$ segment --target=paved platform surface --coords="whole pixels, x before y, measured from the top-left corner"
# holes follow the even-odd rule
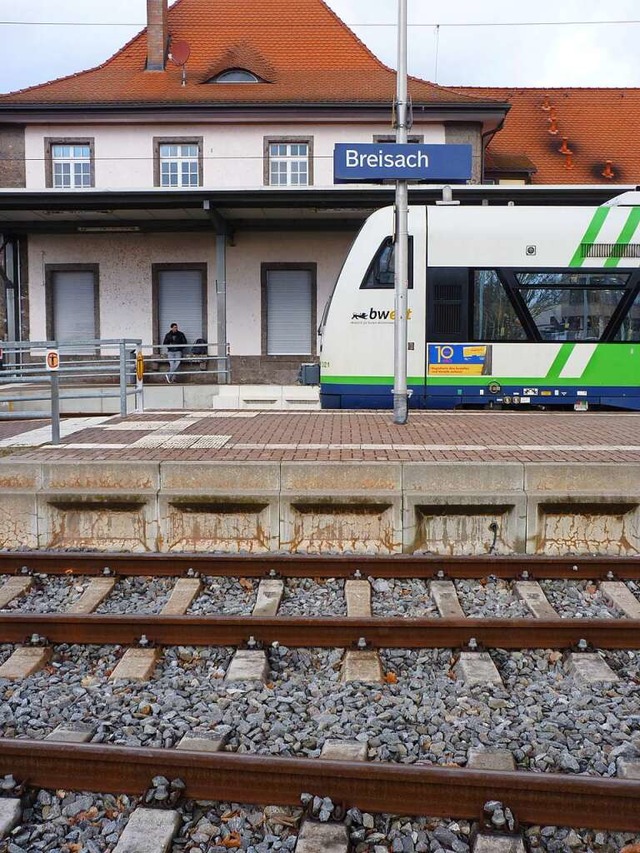
[[[51,439],[51,422],[47,419],[34,419],[32,420],[24,420],[0,421],[0,453],[4,448],[27,447],[33,447],[48,444]],[[65,418],[61,421],[60,433],[63,438],[89,426],[96,426],[107,420],[108,416],[101,415],[93,417],[73,417]]]
[[[312,412],[210,411],[151,411],[126,417],[76,418],[63,421],[61,445],[50,446],[50,428],[46,422],[0,422],[0,449],[18,448],[12,458],[45,461],[131,460],[154,461],[257,461],[482,462],[640,463],[640,413],[508,412],[412,412],[406,425],[393,425],[391,412]]]

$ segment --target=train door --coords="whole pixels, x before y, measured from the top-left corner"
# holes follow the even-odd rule
[[[425,357],[425,402],[428,407],[437,408],[455,406],[457,401],[451,398],[451,387],[441,387],[441,383],[430,381],[430,372],[441,378],[442,374],[437,368],[438,365],[444,370],[449,362],[453,360],[450,352],[458,343],[463,344],[469,340],[470,308],[471,291],[469,281],[469,270],[465,268],[426,268],[426,334]]]

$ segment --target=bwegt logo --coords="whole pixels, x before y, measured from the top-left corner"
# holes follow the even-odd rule
[[[394,321],[396,316],[395,310],[391,309],[376,309],[371,307],[368,312],[354,312],[352,315],[352,320],[390,321]],[[407,309],[407,319],[411,319],[412,313],[412,309]]]

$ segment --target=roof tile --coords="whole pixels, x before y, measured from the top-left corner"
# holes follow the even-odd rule
[[[500,167],[508,171],[507,157],[528,158],[537,169],[531,180],[536,184],[633,184],[640,178],[640,147],[637,142],[637,128],[640,121],[640,88],[523,88],[459,87],[460,92],[488,99],[495,99],[512,104],[503,128],[491,141],[488,151],[495,162],[500,162]],[[565,136],[570,153],[561,153]],[[611,161],[609,171],[607,161]]]
[[[182,85],[182,69],[168,61],[166,71],[146,71],[146,30],[142,31],[112,57],[98,67],[0,97],[0,106],[14,104],[189,105],[324,103],[391,103],[395,94],[395,72],[380,61],[322,0],[184,0],[178,0],[168,11],[168,29],[171,37],[189,43],[191,51],[186,67],[186,85]],[[414,102],[472,104],[480,100],[477,95],[455,91],[412,77],[408,87]],[[229,62],[235,67],[243,59],[258,76],[271,82],[250,84],[206,83]]]

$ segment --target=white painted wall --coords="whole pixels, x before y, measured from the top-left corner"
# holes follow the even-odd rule
[[[95,184],[97,189],[147,189],[153,187],[153,137],[203,137],[204,172],[203,183],[204,188],[228,189],[264,186],[263,137],[312,136],[314,141],[314,187],[333,186],[333,147],[336,142],[372,142],[374,135],[394,133],[388,123],[312,125],[299,123],[277,124],[258,123],[250,124],[100,125],[96,124],[58,125],[32,125],[27,127],[25,135],[26,177],[27,188],[37,190],[45,187],[45,138],[95,138]],[[445,143],[445,125],[415,123],[411,133],[423,135],[426,143]]]
[[[216,341],[215,238],[213,234],[123,234],[32,236],[29,242],[30,339],[46,340],[45,267],[49,264],[99,264],[100,300],[100,338],[141,338],[146,343],[152,342],[152,265],[167,263],[207,263],[208,341]],[[317,263],[317,307],[319,319],[354,235],[351,231],[344,233],[257,233],[238,231],[233,245],[227,248],[227,319],[228,337],[233,355],[259,355],[261,351],[261,266],[262,262]]]
[[[228,284],[227,307],[227,326],[232,355],[261,355],[261,263],[317,263],[317,308],[318,322],[354,236],[353,232],[343,233],[304,233],[259,234],[248,232],[241,232],[236,235],[235,246],[227,249],[227,272]]]
[[[336,142],[373,142],[373,136],[393,134],[388,123],[348,123],[338,120],[322,124],[278,123],[122,124],[29,125],[25,136],[27,189],[45,189],[45,138],[94,138],[96,188],[118,190],[148,189],[153,187],[153,137],[203,137],[204,187],[214,189],[238,189],[264,186],[264,137],[312,136],[314,141],[314,187],[333,186],[333,149]],[[164,263],[206,263],[208,271],[208,341],[216,341],[215,234],[105,234],[29,237],[30,339],[46,339],[45,268],[47,264],[97,263],[100,270],[100,337],[105,338],[135,337],[149,343],[155,338],[152,326],[152,265]],[[289,233],[238,231],[227,253],[227,329],[232,355],[261,355],[261,263],[317,263],[318,322],[354,235],[350,232]],[[422,134],[427,143],[445,143],[444,124],[415,123],[411,133]]]
[[[152,263],[208,263],[208,328],[215,331],[215,235],[145,234],[102,234],[98,235],[81,235],[33,236],[29,242],[30,339],[46,340],[45,267],[49,264],[98,264],[100,292],[100,338],[135,337],[149,343],[153,340],[152,317]]]

